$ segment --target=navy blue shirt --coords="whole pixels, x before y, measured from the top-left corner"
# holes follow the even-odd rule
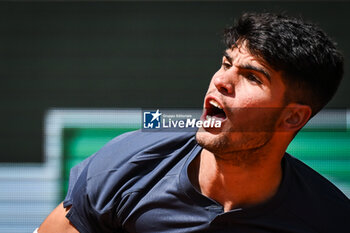
[[[164,232],[232,232],[247,233],[296,232],[301,233],[350,232],[350,201],[343,193],[327,180],[302,162],[287,154],[283,157],[282,162],[283,175],[281,184],[275,196],[268,201],[260,205],[248,208],[237,208],[225,213],[222,206],[214,200],[204,196],[195,189],[188,178],[187,170],[190,163],[200,152],[202,148],[197,143],[193,132],[178,133],[152,132],[135,131],[120,136],[114,139],[96,153],[71,170],[69,189],[64,202],[65,207],[72,206],[67,216],[71,222],[81,233],[138,232],[147,233]]]

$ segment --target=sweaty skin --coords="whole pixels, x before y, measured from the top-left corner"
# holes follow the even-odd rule
[[[38,233],[79,233],[79,231],[71,224],[69,220],[65,217],[69,210],[69,208],[67,208],[67,209],[63,207],[63,203],[60,203],[43,222],[38,230]]]

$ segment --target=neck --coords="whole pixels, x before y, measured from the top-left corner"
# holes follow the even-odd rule
[[[204,148],[201,153],[192,163],[189,168],[189,173],[192,184],[204,195],[215,200],[223,205],[225,212],[235,208],[253,206],[264,202],[271,198],[277,191],[282,177],[281,160],[282,156],[280,154],[276,156],[270,153],[267,155],[259,154],[253,155],[251,151],[249,156],[260,156],[261,159],[257,160],[256,163],[249,162],[245,163],[239,159],[237,163],[237,158],[247,156],[247,154],[232,154],[233,160],[225,159],[208,151]],[[255,151],[254,154],[262,152]],[[283,150],[282,155],[285,154]]]

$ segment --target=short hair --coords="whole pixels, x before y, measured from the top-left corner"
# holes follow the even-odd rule
[[[285,95],[285,103],[294,102],[311,106],[313,116],[325,106],[334,95],[339,85],[343,75],[343,56],[337,49],[335,43],[319,28],[314,24],[306,22],[301,19],[287,16],[285,14],[263,13],[244,13],[235,23],[232,27],[225,29],[224,34],[224,42],[227,48],[231,48],[244,42],[249,52],[253,55],[262,59],[275,70],[282,71],[283,80],[287,89]]]

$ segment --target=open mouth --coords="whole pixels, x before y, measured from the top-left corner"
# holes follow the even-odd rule
[[[223,109],[223,108],[218,102],[213,99],[212,99],[207,102],[206,111],[206,120],[209,120],[213,118],[217,119],[222,121],[226,119],[226,115]]]

